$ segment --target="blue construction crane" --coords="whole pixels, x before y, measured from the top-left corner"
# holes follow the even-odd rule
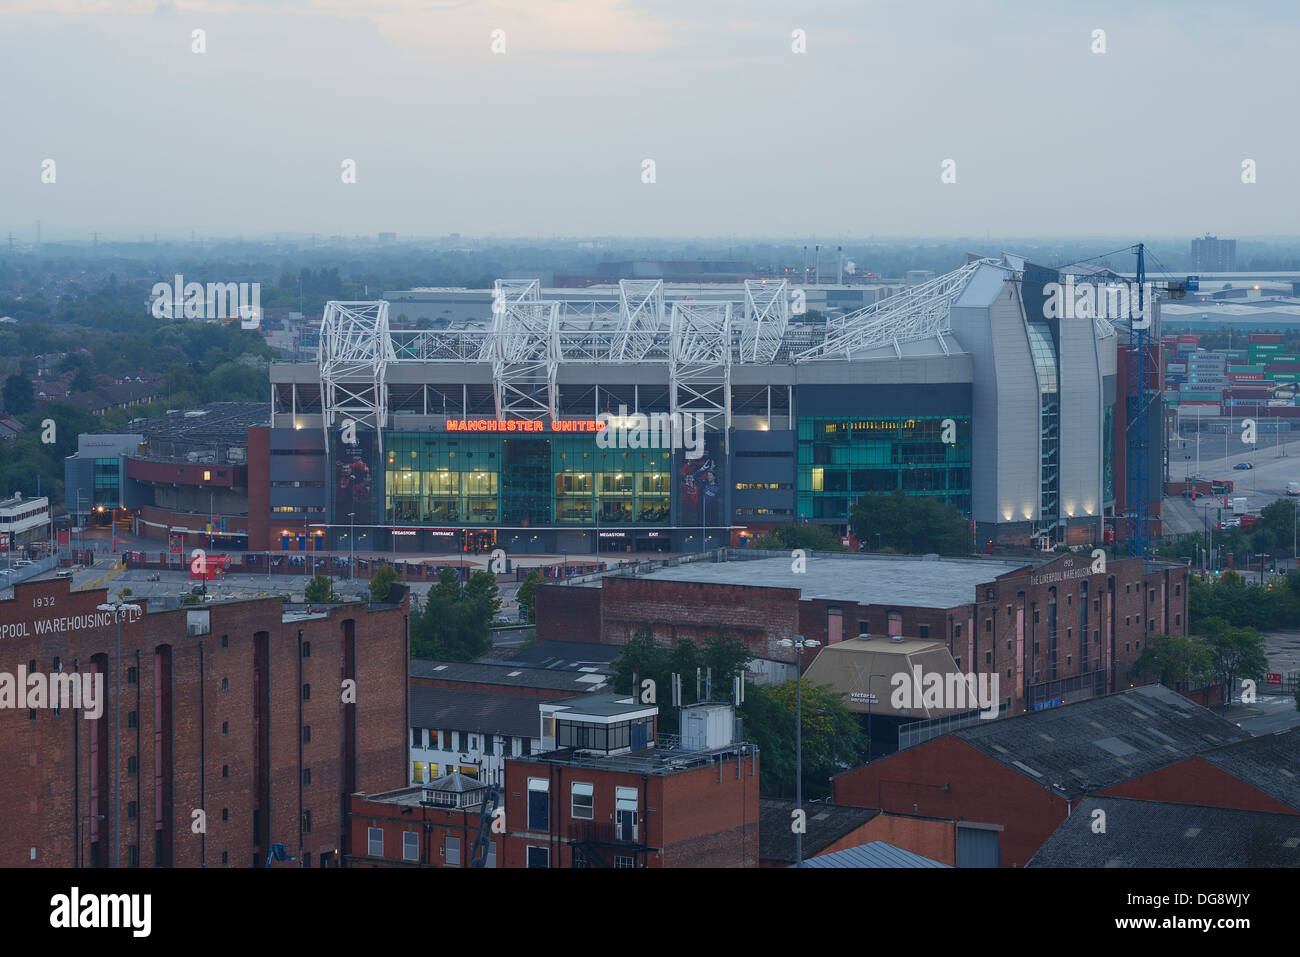
[[[1149,307],[1154,314],[1154,305],[1146,303],[1146,250],[1142,242],[1131,248],[1136,253],[1136,306],[1130,297],[1128,388],[1126,400],[1126,541],[1128,557],[1142,557],[1144,564],[1151,559],[1151,505],[1149,483],[1149,449],[1151,433],[1150,409],[1160,391],[1150,383],[1155,360],[1151,354],[1152,321],[1145,313]],[[1181,299],[1186,295],[1187,282],[1169,281],[1167,288],[1171,298]]]
[[[1127,555],[1147,560],[1150,546],[1150,525],[1148,489],[1149,400],[1147,385],[1150,373],[1149,362],[1149,323],[1144,316],[1145,244],[1139,243],[1134,248],[1137,257],[1136,278],[1137,301],[1135,322],[1133,304],[1130,299],[1128,389],[1126,400],[1126,525]]]

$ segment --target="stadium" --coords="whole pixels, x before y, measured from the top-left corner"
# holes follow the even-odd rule
[[[643,279],[569,290],[543,290],[538,280],[498,280],[481,317],[446,320],[440,328],[409,329],[390,321],[389,301],[332,302],[325,308],[317,363],[273,363],[269,455],[270,539],[291,523],[323,547],[425,552],[502,547],[514,553],[689,551],[744,543],[774,525],[817,522],[847,537],[850,508],[860,495],[893,492],[940,497],[971,519],[974,544],[1051,546],[1100,542],[1116,509],[1116,455],[1122,456],[1122,408],[1116,421],[1118,335],[1107,319],[1061,317],[1045,307],[1044,285],[1064,281],[1064,273],[1006,254],[998,259],[970,257],[960,268],[848,312],[811,315],[801,307],[816,294],[778,279],[690,287]],[[624,409],[629,414],[692,417],[704,425],[702,451],[688,457],[683,449],[606,447],[598,430]]]

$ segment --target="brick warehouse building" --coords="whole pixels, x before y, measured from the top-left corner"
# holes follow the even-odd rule
[[[1094,699],[996,721],[982,721],[833,777],[832,802],[1002,828],[996,839],[1001,867],[1025,866],[1039,848],[1088,795],[1141,796],[1143,789],[1137,782],[1155,777],[1157,772],[1183,764],[1197,754],[1246,740],[1250,735],[1232,723],[1160,685],[1147,685]],[[1196,802],[1196,768],[1187,768],[1175,779],[1189,803]]]
[[[357,790],[383,791],[406,783],[408,689],[407,609],[404,591],[399,604],[338,606],[316,614],[285,614],[279,598],[185,607],[172,611],[124,615],[121,632],[120,785],[120,866],[263,866],[272,843],[284,843],[299,866],[337,866],[344,839],[346,797]],[[8,773],[0,808],[0,866],[94,866],[107,864],[113,823],[111,749],[116,628],[112,614],[96,610],[106,599],[105,589],[71,593],[66,580],[20,584],[0,608],[0,672],[104,672],[105,704],[98,718],[88,719],[78,711],[0,709],[0,762]],[[355,703],[344,703],[341,688],[347,679],[355,680]],[[205,832],[193,833],[198,808],[206,812]]]
[[[809,555],[803,573],[794,572],[789,554],[731,549],[647,570],[631,569],[537,588],[538,640],[589,640],[621,645],[647,626],[659,642],[700,641],[722,629],[741,638],[754,658],[793,663],[794,652],[776,643],[796,633],[829,645],[863,633],[944,641],[960,670],[997,673],[1009,714],[1122,690],[1129,685],[1128,673],[1149,635],[1187,633],[1187,566],[1114,557],[1096,574],[1088,552],[1062,554],[1040,562],[843,554]]]

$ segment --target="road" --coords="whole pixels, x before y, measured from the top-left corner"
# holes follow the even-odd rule
[[[1230,479],[1235,483],[1231,497],[1246,497],[1249,511],[1257,512],[1278,498],[1286,498],[1286,484],[1300,481],[1300,438],[1278,444],[1278,436],[1261,435],[1256,446],[1242,444],[1238,431],[1221,434],[1202,433],[1200,437],[1200,476],[1206,479]],[[1215,521],[1221,504],[1218,496],[1203,496],[1194,502],[1181,496],[1171,496],[1164,499],[1164,523],[1167,534],[1183,534],[1203,531],[1205,520]],[[1180,481],[1197,471],[1196,438],[1174,439],[1169,451],[1171,480]],[[1234,470],[1233,465],[1248,461],[1255,467],[1249,470]]]

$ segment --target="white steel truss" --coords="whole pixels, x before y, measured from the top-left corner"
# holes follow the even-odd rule
[[[741,330],[741,362],[771,362],[775,357],[784,337],[790,313],[787,281],[783,279],[777,281],[745,280],[744,323]]]
[[[556,303],[560,307],[557,322],[557,345],[559,362],[590,364],[609,362],[622,335],[620,329],[621,305],[608,301],[583,301],[561,300]]]
[[[730,369],[732,356],[731,327],[732,302],[711,301],[677,301],[672,304],[670,328],[671,357],[669,394],[671,412],[692,413],[701,417],[706,430],[726,431],[731,425]]]
[[[619,327],[611,357],[616,360],[637,362],[667,358],[667,351],[664,347],[663,334],[666,329],[662,280],[620,280],[620,314]]]
[[[328,430],[340,419],[353,419],[358,424],[374,429],[379,438],[382,455],[382,431],[387,425],[387,391],[385,379],[387,364],[392,359],[388,323],[389,302],[381,300],[361,302],[329,301],[324,310],[317,355],[322,391],[322,424],[328,444]]]
[[[496,413],[500,418],[556,419],[559,406],[557,375],[560,365],[667,365],[671,411],[702,415],[711,430],[731,427],[730,372],[732,363],[772,363],[782,348],[790,349],[790,286],[785,280],[745,281],[742,320],[739,301],[673,300],[666,313],[662,280],[621,280],[618,300],[542,299],[539,280],[497,280],[490,323],[474,321],[449,330],[389,330],[387,301],[327,303],[318,353],[325,429],[337,428],[344,417],[381,432],[388,422],[386,371],[387,364],[491,364]],[[902,356],[901,343],[933,338],[948,355],[951,306],[982,263],[1001,264],[996,260],[980,260],[827,323],[825,338],[792,355],[792,362],[845,361],[882,346]],[[1114,332],[1098,322],[1100,336]]]
[[[854,353],[891,344],[897,354],[902,355],[898,343],[933,338],[942,339],[943,334],[950,332],[950,311],[952,304],[982,264],[999,262],[995,260],[973,260],[956,270],[828,322],[826,337],[821,343],[798,354],[794,361],[841,360],[851,359]]]
[[[558,360],[558,335],[559,303],[541,301],[539,280],[499,280],[495,284],[493,306],[492,355],[496,411],[498,418],[537,419],[557,417],[556,371]]]

